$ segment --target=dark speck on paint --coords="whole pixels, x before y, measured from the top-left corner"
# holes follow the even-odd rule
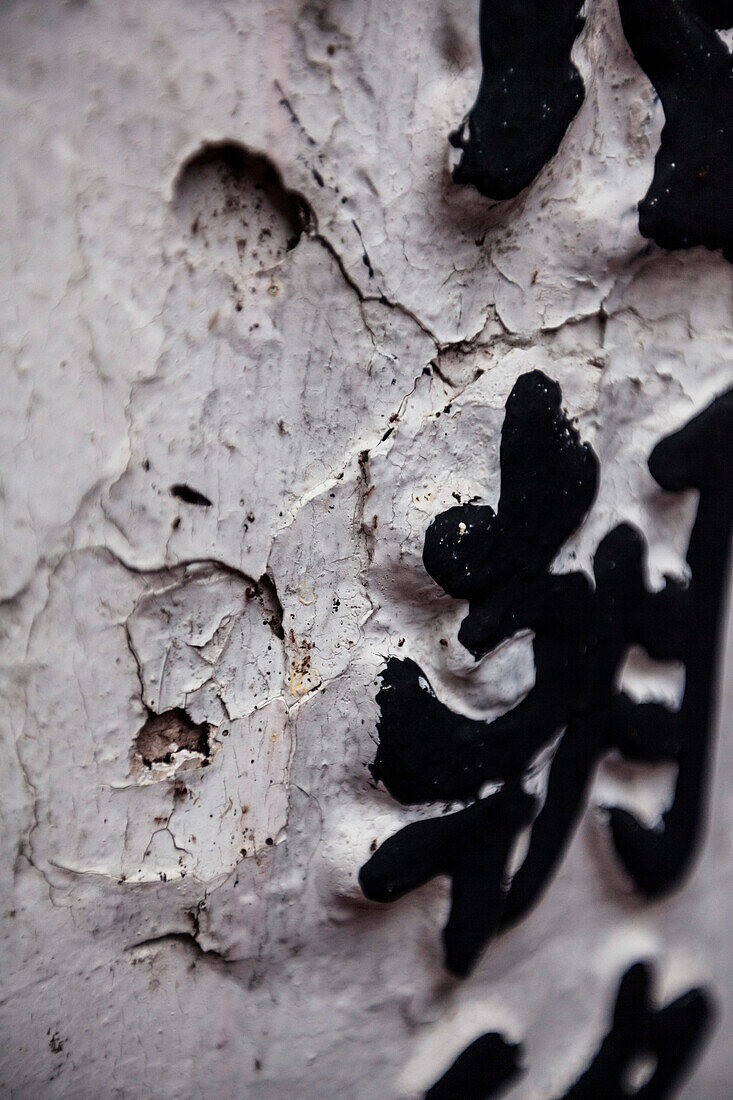
[[[212,501],[202,493],[186,484],[180,483],[176,483],[170,487],[170,491],[171,495],[187,504],[205,507],[211,507]]]

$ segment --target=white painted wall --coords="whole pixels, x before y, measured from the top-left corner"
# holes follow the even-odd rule
[[[455,637],[464,607],[442,596],[420,565],[425,527],[459,493],[496,503],[502,405],[518,373],[537,366],[560,381],[567,406],[602,459],[599,501],[569,551],[586,567],[600,536],[621,518],[640,524],[650,541],[652,582],[681,569],[695,500],[670,505],[645,469],[650,446],[733,380],[733,267],[707,251],[667,255],[639,237],[635,206],[649,185],[663,115],[625,44],[613,0],[597,2],[575,50],[588,94],[558,153],[528,192],[501,208],[451,183],[447,135],[472,103],[479,80],[476,4],[319,0],[5,0],[0,12],[2,468],[1,658],[3,940],[0,1065],[3,1095],[15,1098],[416,1098],[478,1033],[500,1027],[525,1042],[529,1071],[510,1096],[541,1100],[566,1086],[596,1049],[623,965],[648,952],[659,960],[668,993],[697,981],[711,982],[722,1009],[715,1036],[681,1095],[688,1100],[723,1100],[733,1078],[728,1040],[733,984],[730,920],[733,845],[730,628],[710,826],[702,856],[683,892],[650,906],[634,901],[613,878],[607,842],[589,811],[549,892],[521,926],[490,947],[472,977],[458,984],[444,974],[439,951],[446,893],[438,882],[387,910],[363,901],[355,878],[371,847],[414,816],[368,782],[375,737],[375,679],[388,653],[416,658],[446,699],[477,712],[512,698],[532,675],[527,652],[477,671]],[[284,219],[251,188],[184,167],[208,143],[226,140],[266,154],[315,215],[294,248]],[[149,708],[180,708],[212,729],[210,757],[183,748],[148,768],[135,748]],[[211,507],[184,504],[168,491],[183,482],[206,496]]]

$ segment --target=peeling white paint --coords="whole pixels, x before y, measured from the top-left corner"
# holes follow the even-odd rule
[[[713,983],[722,1017],[708,1051],[680,1095],[686,1100],[727,1096],[733,1069],[725,1036],[733,995],[728,911],[733,846],[730,622],[709,836],[686,888],[651,907],[632,902],[614,882],[593,813],[586,815],[556,880],[528,920],[490,947],[472,977],[457,985],[442,971],[439,932],[448,899],[437,881],[391,908],[366,903],[355,878],[371,847],[429,808],[403,809],[371,782],[378,674],[389,654],[419,660],[439,696],[471,716],[499,714],[531,687],[534,669],[527,635],[475,665],[456,637],[465,606],[444,596],[422,568],[423,533],[434,516],[460,499],[497,503],[503,404],[518,374],[538,367],[561,383],[566,406],[601,458],[601,487],[591,515],[554,564],[588,569],[600,537],[622,518],[638,524],[650,542],[650,582],[682,574],[695,497],[668,499],[647,474],[648,450],[733,379],[733,268],[714,253],[664,254],[639,236],[635,209],[650,180],[662,113],[625,44],[612,0],[594,6],[574,54],[588,94],[557,155],[527,192],[503,207],[450,183],[447,135],[472,103],[479,77],[475,10],[454,0],[432,5],[281,2],[7,0],[0,13],[3,280],[0,308],[4,383],[0,637],[4,939],[0,1074],[11,1097],[418,1097],[478,1032],[504,1027],[528,1049],[528,1074],[508,1096],[542,1100],[565,1087],[604,1031],[617,974],[643,950],[659,956],[664,974]],[[224,141],[266,155],[313,212],[297,243],[253,188],[232,208],[220,176],[181,177],[181,169],[208,144]],[[209,729],[208,754],[180,747],[148,767],[134,748],[146,719],[177,708]],[[593,800],[624,799],[653,821],[666,803],[669,775],[620,772],[611,760],[599,776]],[[211,502],[190,504],[170,491],[184,485]],[[638,691],[649,693],[652,677],[637,664]],[[237,222],[247,220],[247,245],[238,247]]]

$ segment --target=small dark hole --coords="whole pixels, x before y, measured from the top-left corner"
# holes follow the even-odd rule
[[[212,501],[202,493],[183,483],[176,483],[170,487],[170,494],[185,503],[198,506],[207,507],[212,506]]]

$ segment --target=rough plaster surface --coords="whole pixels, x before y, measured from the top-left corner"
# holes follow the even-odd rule
[[[645,906],[614,878],[592,811],[584,819],[553,885],[525,922],[490,947],[472,976],[459,984],[443,972],[438,935],[448,899],[439,881],[387,909],[363,900],[355,877],[372,846],[424,811],[403,809],[371,782],[378,674],[389,653],[417,659],[446,702],[476,717],[510,707],[532,683],[531,639],[520,637],[476,665],[455,637],[463,608],[442,595],[421,566],[427,524],[458,497],[497,504],[503,402],[519,373],[538,367],[561,383],[566,406],[601,459],[601,488],[592,513],[562,555],[587,567],[600,537],[621,518],[639,524],[649,540],[651,583],[681,571],[695,500],[665,497],[644,464],[652,445],[733,380],[733,268],[714,252],[665,253],[639,236],[636,204],[649,187],[663,114],[624,40],[615,3],[597,0],[573,52],[587,95],[556,156],[519,198],[499,206],[451,182],[448,134],[472,104],[479,77],[475,5],[299,0],[225,2],[7,0],[0,10],[3,276],[2,557],[2,973],[0,1088],[8,1097],[418,1097],[480,1032],[498,1029],[526,1044],[528,1071],[508,1096],[543,1100],[571,1082],[605,1031],[618,975],[639,956],[658,958],[667,994],[698,980],[712,985],[721,1013],[712,1041],[681,1094],[687,1100],[721,1100],[730,1093],[733,972],[728,906],[733,883],[732,631],[728,627],[711,816],[703,852],[683,891]],[[143,761],[139,738],[151,713],[182,712],[208,732],[205,753],[172,743],[164,761]],[[600,774],[596,801],[613,791],[653,817],[666,798],[665,776]],[[289,200],[273,206],[255,170],[233,171],[208,153],[226,142],[271,158]],[[678,698],[680,671],[649,668],[633,653],[623,676],[640,697]],[[203,499],[189,504],[172,487],[185,485]]]

